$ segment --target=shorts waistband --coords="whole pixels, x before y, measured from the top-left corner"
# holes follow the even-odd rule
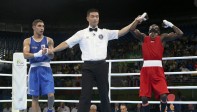
[[[30,67],[36,67],[41,66],[50,67],[50,63],[48,62],[40,62],[36,63],[32,63]]]
[[[162,61],[160,60],[144,60],[143,67],[154,67],[154,66],[158,67],[162,67]]]
[[[89,64],[94,64],[103,63],[107,61],[105,60],[94,60],[90,61],[84,61],[84,63]]]

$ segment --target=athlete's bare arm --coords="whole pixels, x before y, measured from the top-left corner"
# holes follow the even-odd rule
[[[134,31],[134,37],[141,41],[143,41],[145,36],[146,36],[146,34],[141,32],[137,29]]]
[[[30,53],[30,38],[26,38],[23,43],[23,54],[25,59],[30,59],[34,57],[33,53]]]
[[[165,33],[161,34],[161,37],[162,41],[166,42],[164,41],[170,41],[182,36],[183,36],[183,32],[176,26],[174,25],[170,22],[166,20],[164,20],[164,24],[165,24],[169,27],[171,27],[174,31],[175,32]]]
[[[47,40],[48,38],[48,57],[51,59],[55,58],[54,57],[54,52],[53,54],[52,50],[54,47],[54,42],[52,38],[48,37]]]

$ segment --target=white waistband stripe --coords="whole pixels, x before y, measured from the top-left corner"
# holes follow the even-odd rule
[[[160,60],[145,60],[143,64],[143,67],[154,67],[154,66],[158,67],[162,67],[162,61]]]
[[[48,62],[40,62],[38,63],[33,63],[32,62],[31,67],[36,67],[41,66],[50,67],[50,63]]]

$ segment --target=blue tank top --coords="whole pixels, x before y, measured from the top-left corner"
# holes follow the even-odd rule
[[[34,36],[30,37],[30,53],[36,53],[40,51],[38,50],[41,50],[43,48],[48,48],[47,38],[45,35],[43,38],[40,42],[36,42],[33,38],[33,37]],[[31,65],[33,63],[44,62],[50,62],[50,58],[48,56],[44,55],[41,57],[36,57],[35,59],[35,57],[31,59],[29,59]]]

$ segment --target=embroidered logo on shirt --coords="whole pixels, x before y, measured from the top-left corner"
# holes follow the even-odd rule
[[[41,44],[41,49],[45,48],[45,47],[44,43],[42,46]]]
[[[101,34],[97,37],[99,37],[99,39],[103,39],[103,35]]]
[[[38,49],[38,47],[37,46],[33,46],[30,48],[34,49]]]

